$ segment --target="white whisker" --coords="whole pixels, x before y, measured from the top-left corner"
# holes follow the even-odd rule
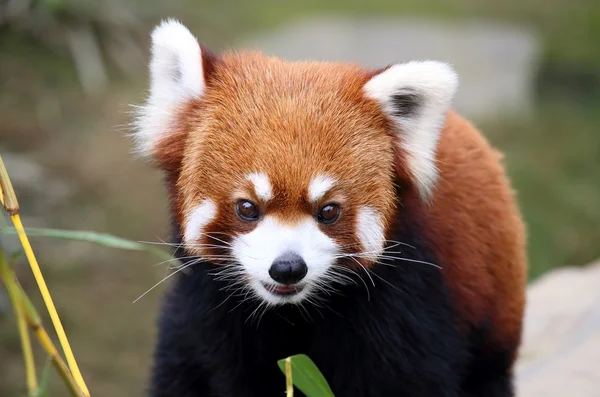
[[[162,279],[141,295],[135,300],[132,302],[135,303],[138,301],[147,294],[165,281],[170,278],[176,274],[193,265],[201,261],[199,260],[197,261],[193,261],[177,270],[174,272],[168,275]]]

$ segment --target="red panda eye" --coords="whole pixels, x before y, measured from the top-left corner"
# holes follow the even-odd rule
[[[246,221],[255,221],[258,219],[259,215],[258,209],[256,205],[250,201],[246,200],[239,200],[236,204],[236,212],[240,218]]]
[[[329,203],[322,207],[317,217],[319,222],[325,224],[331,224],[335,222],[338,218],[340,213],[340,206],[334,203]]]

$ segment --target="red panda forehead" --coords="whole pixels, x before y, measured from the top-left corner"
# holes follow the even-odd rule
[[[327,197],[350,201],[353,205],[369,205],[387,212],[393,205],[393,160],[392,139],[386,129],[385,120],[375,103],[364,98],[362,87],[369,77],[368,73],[355,66],[339,64],[313,63],[291,63],[263,56],[250,54],[231,54],[225,56],[209,85],[204,97],[192,116],[199,121],[189,135],[182,164],[180,183],[186,195],[200,196],[195,198],[183,197],[192,205],[203,197],[210,197],[218,201],[228,200],[235,194],[255,194],[248,182],[251,175],[264,176],[272,190],[272,203],[278,203],[277,208],[289,217],[309,209],[311,183],[320,178],[328,178],[335,181]]]

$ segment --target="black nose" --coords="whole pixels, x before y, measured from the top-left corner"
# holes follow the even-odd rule
[[[294,284],[302,280],[307,273],[308,269],[306,264],[300,255],[292,252],[286,252],[275,259],[269,270],[269,274],[273,280],[283,284]]]

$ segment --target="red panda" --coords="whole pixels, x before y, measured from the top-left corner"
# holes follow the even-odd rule
[[[172,213],[176,254],[185,268],[164,299],[149,391],[150,397],[232,396],[279,396],[285,388],[276,360],[303,352],[316,361],[336,396],[513,396],[512,369],[520,343],[526,279],[525,231],[509,182],[497,154],[473,126],[450,108],[459,81],[450,65],[433,61],[400,63],[376,71],[348,63],[290,62],[256,52],[210,53],[179,21],[167,20],[153,30],[149,98],[138,110],[134,135],[137,152],[149,158],[164,172]]]

